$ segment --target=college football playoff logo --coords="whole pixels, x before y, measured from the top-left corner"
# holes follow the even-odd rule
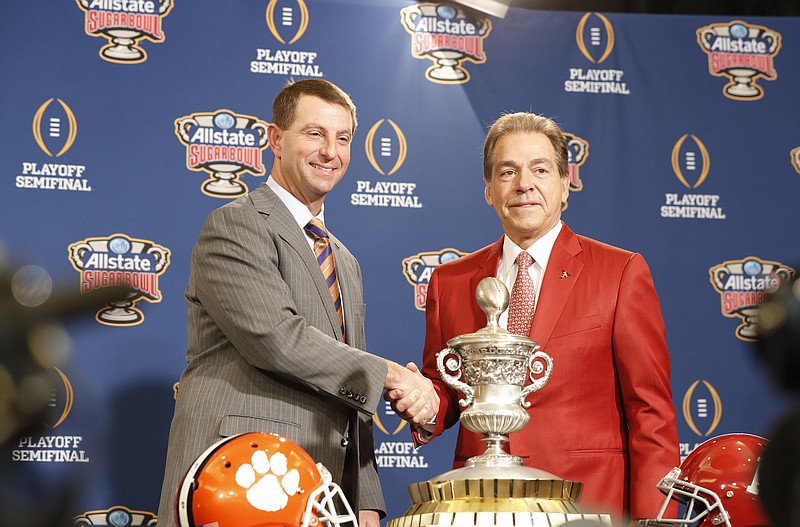
[[[712,385],[707,380],[695,380],[685,393],[682,403],[683,416],[690,429],[699,436],[709,436],[717,427],[722,417],[722,404],[719,395]],[[701,432],[700,426],[704,428]]]
[[[590,12],[582,17],[576,29],[576,38],[577,44],[582,54],[591,62],[599,64],[605,61],[611,53],[614,47],[615,41],[615,35],[613,27],[609,20],[603,14]]]

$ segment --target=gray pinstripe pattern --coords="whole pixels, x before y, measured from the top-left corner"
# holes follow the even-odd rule
[[[356,508],[385,510],[375,465],[371,416],[380,402],[387,368],[384,360],[365,352],[364,312],[360,267],[354,257],[336,237],[330,236],[340,282],[349,344],[340,343],[341,331],[331,297],[304,235],[285,206],[264,183],[258,189],[212,212],[203,226],[192,257],[190,279],[186,292],[189,326],[187,366],[182,374],[171,427],[159,513],[159,527],[173,526],[173,498],[184,472],[205,448],[223,436],[252,431],[275,432],[294,440],[331,471],[335,481],[341,482],[346,452],[340,443],[347,431],[348,416],[358,414],[359,495],[347,497]]]

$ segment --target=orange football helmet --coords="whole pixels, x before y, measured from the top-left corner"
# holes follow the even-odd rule
[[[679,467],[675,468],[661,480],[657,486],[667,496],[655,520],[641,520],[640,525],[658,525],[708,527],[751,527],[771,525],[764,513],[758,499],[758,463],[767,440],[754,434],[734,433],[714,437],[697,446],[684,460]],[[664,519],[665,511],[673,498],[683,505],[683,519]]]
[[[176,523],[181,527],[213,526],[218,527],[314,527],[321,523],[327,527],[334,527],[346,524],[357,526],[357,519],[339,486],[332,482],[330,472],[320,463],[315,464],[309,454],[295,443],[279,435],[253,432],[227,437],[214,444],[198,457],[184,477],[179,487],[175,505]],[[338,513],[336,506],[345,508],[345,514]]]

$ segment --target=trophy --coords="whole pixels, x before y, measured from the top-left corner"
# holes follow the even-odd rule
[[[778,262],[764,261],[752,257],[744,260],[728,261],[714,267],[709,270],[712,285],[721,295],[722,312],[725,316],[742,318],[742,322],[736,330],[737,337],[746,341],[756,341],[758,334],[758,317],[761,301],[760,297],[765,293],[776,288],[782,283],[793,278],[794,270]]]
[[[157,0],[157,13],[139,12],[130,12],[111,10],[99,10],[91,0],[79,0],[79,5],[86,13],[87,26],[92,15],[113,15],[114,23],[97,30],[86,31],[90,34],[102,33],[110,42],[101,49],[100,54],[104,59],[112,62],[131,63],[139,63],[146,59],[145,52],[137,45],[139,40],[144,37],[148,37],[154,40],[163,40],[163,36],[160,36],[160,24],[154,23],[145,25],[142,21],[165,16],[172,7],[172,0]]]
[[[403,516],[389,521],[386,527],[483,526],[510,526],[560,525],[566,521],[583,520],[602,525],[611,525],[609,515],[583,513],[578,506],[582,483],[564,480],[543,470],[524,466],[522,459],[504,452],[504,445],[510,433],[523,429],[529,421],[527,397],[544,387],[552,374],[553,360],[536,342],[526,336],[510,333],[498,324],[499,316],[508,308],[509,294],[504,284],[496,278],[488,277],[478,284],[476,298],[488,321],[487,326],[474,333],[458,336],[448,341],[448,347],[437,354],[437,368],[444,382],[464,395],[460,403],[465,409],[460,415],[460,425],[483,436],[482,440],[487,446],[485,452],[467,460],[464,467],[449,471],[430,480],[409,485],[412,506]]]
[[[244,131],[257,133],[257,138],[253,147],[232,147],[231,151],[247,150],[247,154],[226,156],[201,161],[196,164],[186,163],[193,170],[205,170],[210,172],[210,177],[202,185],[203,192],[214,197],[235,197],[247,193],[247,188],[239,179],[239,173],[245,170],[249,170],[256,174],[264,174],[260,152],[266,147],[268,128],[266,124],[254,117],[235,114],[225,110],[214,113],[196,114],[178,119],[175,124],[178,137],[187,147],[187,152],[193,145],[192,135],[199,127],[209,131],[205,136],[214,135],[214,131],[224,130],[234,134]]]
[[[714,43],[717,38],[730,39],[747,39],[764,41],[768,44],[766,58],[773,56],[777,53],[780,45],[780,39],[777,34],[765,28],[755,26],[749,27],[739,23],[728,25],[723,24],[707,26],[698,30],[698,40],[709,55],[715,52]],[[765,74],[769,77],[773,76],[756,67],[742,65],[725,67],[718,69],[730,77],[731,81],[724,89],[725,95],[735,98],[759,98],[764,91],[754,82],[756,76]]]
[[[147,240],[130,239],[119,234],[112,237],[88,239],[69,245],[69,251],[71,263],[75,269],[82,273],[99,271],[108,275],[105,280],[111,285],[124,285],[132,289],[123,299],[108,301],[106,306],[97,313],[96,320],[104,324],[117,326],[136,325],[143,321],[144,315],[135,305],[137,301],[143,298],[159,298],[161,294],[158,290],[156,277],[165,271],[169,264],[170,254],[168,249]],[[102,254],[113,259],[117,256],[127,258],[133,257],[152,259],[153,263],[152,269],[147,272],[124,271],[118,268],[119,264],[110,268],[102,264],[104,260]],[[87,255],[100,255],[98,267],[87,264]]]
[[[480,59],[477,48],[471,53],[456,46],[448,46],[443,46],[411,52],[415,57],[422,58],[427,54],[435,64],[428,69],[427,74],[433,80],[444,83],[464,83],[468,78],[468,73],[461,67],[461,63],[467,56]],[[413,36],[418,30],[417,28],[421,20],[443,20],[464,21],[474,25],[479,38],[485,37],[491,29],[491,22],[487,19],[471,21],[462,10],[456,9],[446,4],[427,4],[423,3],[407,7],[400,11],[404,26]],[[422,33],[438,34],[436,29],[422,30]]]

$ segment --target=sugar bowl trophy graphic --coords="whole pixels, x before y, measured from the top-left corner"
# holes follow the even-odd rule
[[[249,190],[239,179],[239,174],[246,170],[256,175],[265,175],[265,168],[262,161],[262,151],[267,148],[267,124],[253,116],[237,114],[227,110],[220,110],[210,113],[197,113],[176,119],[175,124],[175,132],[179,139],[187,147],[187,169],[210,172],[210,177],[201,186],[203,193],[212,197],[231,198],[245,194]]]
[[[101,323],[114,326],[128,326],[140,324],[144,318],[143,313],[135,307],[136,302],[142,299],[152,302],[160,302],[162,297],[158,284],[158,276],[164,273],[170,262],[170,250],[151,241],[137,239],[121,234],[115,234],[108,237],[88,238],[70,245],[68,249],[70,260],[74,268],[81,273],[81,292],[85,294],[100,288],[114,286],[125,286],[131,290],[125,298],[110,302],[96,314],[96,320]]]
[[[730,77],[730,83],[724,87],[723,92],[727,97],[740,100],[755,100],[763,97],[763,89],[754,82],[757,77],[764,77],[770,79],[777,78],[773,60],[781,45],[781,35],[762,26],[751,25],[738,21],[729,23],[708,25],[697,30],[697,41],[709,57],[709,69],[711,74],[718,76],[724,75]]]
[[[100,56],[105,60],[116,63],[131,64],[141,63],[147,59],[145,51],[137,45],[138,41],[145,38],[155,42],[163,42],[162,18],[168,14],[173,5],[173,0],[138,0],[138,2],[114,2],[98,0],[77,0],[79,6],[85,13],[85,31],[87,35],[107,37],[109,43],[101,49]]]
[[[469,81],[469,74],[460,64],[467,59],[477,63],[484,63],[486,58],[483,48],[483,40],[491,30],[491,21],[487,18],[470,18],[461,10],[446,4],[421,3],[401,9],[402,26],[412,35],[412,55],[417,58],[429,58],[435,62],[426,72],[426,77],[434,82],[458,84]]]
[[[779,262],[764,260],[751,256],[744,259],[726,261],[709,269],[709,274],[712,285],[720,294],[721,309],[724,316],[741,318],[742,323],[736,328],[736,336],[742,340],[752,342],[757,340],[759,306],[768,292],[777,290],[781,283],[791,280],[795,276],[796,270]]]
[[[437,354],[437,368],[445,383],[464,394],[460,424],[467,429],[483,435],[483,441],[487,446],[485,452],[467,460],[464,466],[444,473],[430,480],[409,485],[412,506],[404,515],[388,522],[388,527],[481,526],[510,526],[560,525],[566,521],[583,519],[610,525],[610,516],[602,514],[589,514],[582,512],[578,505],[582,483],[564,480],[543,470],[524,466],[522,459],[505,452],[504,447],[510,433],[522,430],[529,422],[527,398],[545,386],[553,372],[553,360],[536,342],[526,336],[512,334],[498,324],[499,316],[508,308],[509,292],[500,280],[489,276],[478,284],[476,298],[488,321],[487,326],[474,333],[457,336],[448,341],[448,347]]]

